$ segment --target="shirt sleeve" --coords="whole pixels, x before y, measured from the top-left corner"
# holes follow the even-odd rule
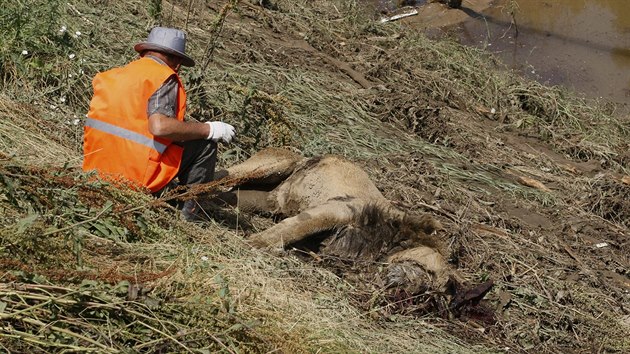
[[[165,81],[153,94],[148,100],[147,113],[149,116],[155,113],[160,113],[169,117],[175,118],[177,114],[178,82],[174,74],[165,80]]]

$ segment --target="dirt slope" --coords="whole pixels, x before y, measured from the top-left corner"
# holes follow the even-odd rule
[[[286,9],[279,9],[251,7],[238,20],[233,16],[235,41],[225,41],[227,55],[240,66],[261,62],[275,67],[276,76],[297,68],[341,83],[327,88],[342,97],[350,94],[368,119],[378,118],[385,126],[357,121],[333,108],[328,116],[314,114],[312,120],[324,119],[323,137],[307,122],[291,116],[294,111],[318,109],[309,106],[315,98],[292,94],[288,78],[280,78],[281,85],[264,88],[267,92],[295,96],[290,117],[308,133],[300,146],[306,153],[337,152],[359,159],[368,154],[365,163],[387,197],[411,209],[433,212],[444,218],[449,230],[441,237],[451,246],[454,261],[476,282],[491,278],[498,284],[489,298],[497,313],[497,324],[454,322],[448,327],[472,341],[501,343],[510,347],[536,351],[622,350],[627,344],[628,328],[623,319],[628,315],[628,218],[630,185],[623,181],[628,165],[627,137],[629,121],[603,117],[596,108],[583,108],[558,89],[550,89],[514,78],[507,85],[499,80],[509,77],[509,73],[487,75],[474,72],[480,68],[492,69],[492,59],[447,44],[439,49],[403,29],[381,28],[358,22],[352,30],[327,28],[313,17],[311,27],[296,27],[293,18],[274,15]],[[342,21],[343,17],[319,4],[308,11]],[[309,147],[309,135],[322,140]],[[610,127],[593,132],[591,124]],[[606,333],[605,340],[596,340],[596,333]],[[595,136],[613,130],[609,137]],[[605,323],[619,323],[613,329]],[[330,102],[316,102],[326,107]]]
[[[244,249],[227,220],[185,233],[176,243],[160,235],[171,233],[166,216],[142,215],[157,222],[146,231],[128,225],[138,219],[138,211],[124,203],[148,206],[152,203],[107,191],[102,203],[87,211],[61,212],[48,219],[73,237],[76,224],[93,225],[108,198],[128,216],[100,218],[121,227],[118,271],[127,275],[143,263],[162,276],[146,282],[157,298],[167,301],[201,291],[219,293],[223,282],[210,282],[208,268],[228,276],[243,319],[265,319],[251,329],[225,308],[225,291],[212,303],[229,333],[218,341],[232,349],[347,352],[435,351],[431,343],[448,352],[470,351],[547,352],[626,352],[630,350],[630,244],[629,119],[612,115],[615,108],[579,100],[558,89],[527,82],[503,70],[493,58],[449,42],[431,41],[394,23],[380,24],[353,2],[236,1],[201,4],[194,2],[163,2],[160,11],[130,1],[108,8],[105,3],[87,1],[63,9],[61,18],[81,29],[86,42],[69,42],[70,50],[86,60],[80,64],[50,48],[10,62],[5,55],[2,69],[7,97],[2,99],[2,159],[10,166],[24,162],[8,155],[22,156],[37,166],[51,147],[36,143],[46,137],[72,150],[53,163],[78,166],[81,130],[66,117],[83,114],[89,95],[89,78],[97,71],[134,57],[128,46],[156,22],[188,28],[191,52],[201,65],[185,73],[191,116],[198,119],[222,119],[238,126],[239,142],[222,150],[221,165],[228,165],[263,147],[289,145],[308,155],[331,153],[343,155],[363,165],[385,196],[405,209],[432,213],[447,226],[439,236],[454,263],[471,282],[495,281],[482,313],[420,315],[413,299],[404,299],[405,306],[389,303],[372,283],[336,278],[318,265],[304,264],[291,256],[275,258]],[[49,259],[30,259],[10,246],[24,233],[42,232],[24,220],[33,211],[20,202],[13,205],[11,181],[28,172],[2,167],[5,216],[4,258],[16,258],[25,264],[4,261],[5,281],[27,281],[11,272],[35,269],[43,274]],[[81,70],[82,76],[71,87],[50,71],[32,69],[37,58],[46,59],[58,68]],[[23,139],[34,144],[18,144],[16,127],[22,116],[39,123],[45,116],[52,129],[28,133]],[[113,251],[102,253],[92,244],[82,267],[98,268]],[[188,260],[196,246],[211,256],[212,266]],[[85,233],[109,240],[115,232],[98,233],[105,223],[81,229]],[[250,215],[238,215],[258,229],[273,221]],[[172,244],[183,257],[178,260],[153,242]],[[160,250],[138,261],[133,249]],[[78,280],[59,277],[57,285],[72,288]],[[65,265],[56,263],[55,267],[74,266],[70,252]],[[353,327],[372,344],[353,336]],[[162,330],[179,336],[176,325]],[[42,216],[54,209],[54,202],[42,209]],[[85,191],[54,198],[81,197]],[[21,101],[33,115],[11,101]],[[95,345],[79,337],[74,343]],[[176,268],[174,275],[160,272]],[[56,190],[49,185],[36,190]],[[23,93],[48,92],[41,96]]]

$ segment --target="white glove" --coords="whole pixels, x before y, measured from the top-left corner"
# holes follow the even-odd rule
[[[204,122],[210,126],[210,133],[206,139],[211,141],[217,142],[221,140],[226,143],[231,142],[235,135],[235,128],[231,125],[223,122],[217,121],[210,122]]]

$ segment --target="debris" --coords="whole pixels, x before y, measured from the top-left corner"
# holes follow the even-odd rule
[[[564,249],[571,257],[572,258],[581,265],[583,265],[582,261],[581,261],[569,247],[568,245],[564,244],[563,247]]]
[[[496,113],[496,109],[494,108],[489,109],[485,107],[481,106],[478,106],[474,109],[480,114],[482,114],[490,118],[491,116],[492,115]]]
[[[479,303],[492,288],[494,285],[493,280],[489,280],[470,289],[462,292],[460,288],[456,293],[456,294],[450,305],[450,309],[455,310],[467,304],[475,305]]]
[[[380,262],[353,263],[339,259],[250,250],[242,238],[274,224],[275,219],[237,209],[220,210],[209,224],[178,226],[165,202],[110,189],[99,182],[81,183],[76,167],[82,157],[72,114],[82,111],[91,80],[79,80],[65,103],[58,99],[69,83],[46,70],[37,70],[32,85],[18,85],[30,79],[17,72],[0,97],[0,185],[3,256],[30,261],[28,270],[1,260],[4,284],[25,279],[39,282],[30,291],[0,290],[0,317],[15,316],[2,321],[2,345],[10,351],[80,350],[85,345],[100,351],[185,351],[189,348],[198,351],[351,351],[350,344],[367,352],[448,351],[601,352],[627,349],[630,316],[621,309],[629,292],[627,270],[630,174],[618,167],[627,160],[627,130],[617,128],[625,122],[607,115],[611,107],[593,108],[560,90],[502,72],[486,71],[498,63],[455,43],[429,40],[421,32],[397,26],[423,17],[426,11],[391,24],[378,24],[380,18],[407,12],[410,8],[374,18],[375,30],[348,13],[328,2],[298,2],[275,0],[282,12],[242,6],[223,31],[198,25],[218,20],[222,4],[207,2],[213,11],[196,11],[189,24],[198,38],[206,36],[223,47],[212,62],[231,63],[208,71],[200,89],[220,92],[205,102],[203,90],[192,95],[191,116],[237,120],[243,129],[240,142],[219,155],[221,166],[231,165],[266,146],[291,146],[309,156],[329,152],[345,154],[365,167],[387,199],[400,202],[406,212],[429,212],[444,223],[444,230],[428,238],[444,249],[444,255],[473,285],[494,278],[498,284],[479,305],[463,305],[461,318],[447,310],[452,294],[399,292],[396,303],[382,288],[389,266]],[[136,3],[123,1],[103,10],[122,19],[113,25],[88,12],[99,43],[118,43],[114,35],[128,30],[115,26],[133,22]],[[106,64],[86,33],[73,51],[88,75],[94,65]],[[155,311],[136,290],[133,302],[116,284],[124,277],[156,288],[149,293],[163,304]],[[54,50],[32,37],[38,46],[13,48],[10,54],[22,59],[21,49],[47,51],[46,59],[55,67],[68,62],[68,52]],[[510,165],[516,173],[550,185],[556,198],[525,186],[503,172]],[[67,164],[74,172],[55,185],[58,175],[23,165],[28,159],[44,166]],[[100,211],[106,200],[115,202],[110,214],[101,219],[78,225]],[[479,320],[488,305],[502,317],[496,326]],[[86,289],[74,283],[86,278],[115,280]],[[235,181],[216,180],[213,187],[226,192]],[[54,235],[39,237],[51,227],[74,226]],[[72,336],[73,332],[107,345],[106,349]],[[172,269],[172,274],[147,282],[154,273]],[[78,28],[75,22],[63,36],[70,39]],[[202,56],[204,45],[193,45],[193,55]],[[489,0],[466,1],[467,10]],[[38,212],[35,222],[24,224],[23,218]],[[122,45],[107,49],[121,58]],[[286,121],[296,129],[275,131]],[[596,248],[597,240],[610,243],[605,249]],[[216,274],[223,274],[225,282],[212,281]],[[187,13],[177,1],[175,13]],[[123,241],[106,238],[117,233]],[[39,98],[31,106],[29,96]]]
[[[418,10],[415,10],[415,9],[408,12],[396,15],[390,17],[382,18],[380,21],[380,23],[384,23],[388,22],[393,21],[407,17],[416,15],[418,14]]]
[[[578,169],[574,166],[567,164],[558,164],[558,166],[566,171],[571,173],[574,174],[579,174],[579,173]]]
[[[513,176],[516,181],[517,182],[523,185],[537,189],[546,192],[551,192],[551,190],[541,182],[532,178],[523,176],[521,175],[516,171],[508,168],[506,171],[509,175]]]
[[[595,244],[595,247],[599,248],[603,248],[608,246],[609,244],[605,242],[603,242]]]
[[[551,192],[551,190],[542,183],[534,179],[522,176],[517,176],[517,180],[520,184],[547,192]]]
[[[509,238],[509,234],[506,232],[497,228],[487,225],[477,223],[472,225],[472,229],[476,232],[482,232],[500,237],[505,239]]]
[[[553,299],[557,302],[559,302],[567,297],[567,292],[563,290],[561,290],[557,292],[555,298]]]
[[[512,295],[508,292],[507,291],[503,291],[499,293],[499,304],[497,308],[498,311],[503,311],[510,303],[512,299]]]

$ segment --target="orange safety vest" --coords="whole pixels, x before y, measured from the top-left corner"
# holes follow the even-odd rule
[[[153,136],[149,131],[147,109],[148,101],[152,94],[163,84],[166,79],[175,73],[172,69],[149,58],[140,58],[123,67],[116,68],[97,74],[93,81],[94,96],[91,101],[84,130],[84,158],[83,171],[97,170],[101,177],[110,180],[127,180],[156,192],[168,184],[177,174],[181,163],[183,148],[175,144],[171,140]],[[181,80],[177,77],[179,89],[177,107],[177,120],[183,121],[186,108],[186,96]]]

